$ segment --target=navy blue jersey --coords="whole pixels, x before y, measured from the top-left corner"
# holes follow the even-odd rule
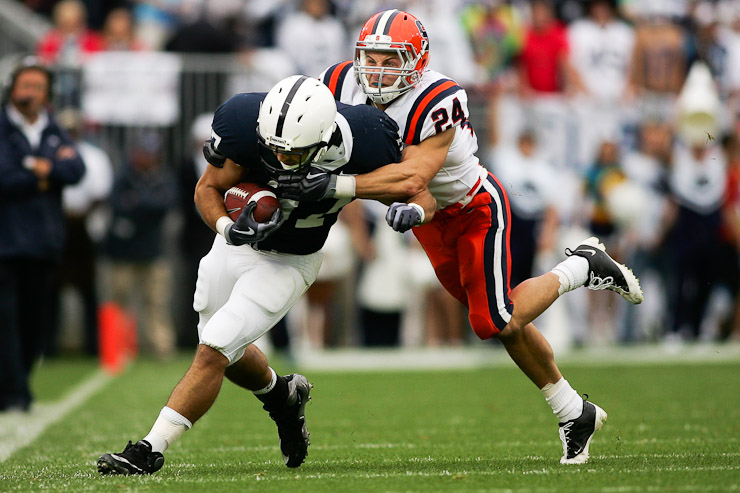
[[[364,174],[390,163],[399,162],[401,158],[401,150],[397,124],[382,111],[370,106],[363,105],[353,106],[338,103],[337,129],[322,160],[313,166],[334,174]],[[257,132],[257,119],[261,102],[266,93],[242,93],[232,97],[217,109],[212,123],[214,149],[249,171],[245,179],[266,185],[268,178],[261,165]],[[286,219],[280,228],[263,241],[251,246],[257,249],[296,254],[308,254],[319,250],[323,246],[331,226],[336,222],[340,209],[348,203],[349,199],[326,199],[311,203],[280,199],[282,209]]]
[[[61,257],[65,241],[65,223],[62,205],[63,187],[80,182],[85,172],[85,165],[80,155],[62,159],[56,157],[60,148],[64,146],[73,146],[72,140],[51,115],[47,126],[43,130],[39,145],[35,147],[29,142],[22,130],[11,121],[5,106],[0,109],[0,258],[17,257],[57,260]],[[27,156],[43,157],[52,161],[53,165],[48,181],[48,189],[40,191],[38,178],[22,164]]]

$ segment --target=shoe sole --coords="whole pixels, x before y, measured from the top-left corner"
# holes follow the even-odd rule
[[[605,411],[595,404],[593,404],[595,408],[595,426],[594,431],[589,438],[582,452],[574,457],[569,459],[562,457],[560,461],[561,464],[582,464],[587,463],[589,456],[589,449],[591,440],[594,434],[601,429],[606,421],[608,416]]]
[[[305,408],[307,404],[311,399],[310,393],[314,386],[308,382],[307,378],[303,375],[295,374],[294,378],[300,379],[296,384],[296,389],[301,395],[301,403],[299,406],[299,413],[303,418],[303,429],[305,433],[304,437],[306,441],[306,454],[296,463],[291,463],[291,458],[287,456],[283,456],[284,462],[287,467],[296,468],[300,466],[305,460],[308,454],[308,447],[310,444],[310,434],[306,428],[305,413]]]
[[[133,474],[127,469],[117,464],[117,463],[109,454],[105,454],[99,458],[97,462],[97,466],[98,472],[104,475],[112,475],[116,474],[127,475]]]
[[[590,237],[579,244],[582,245],[587,245],[599,249],[615,264],[616,264],[626,281],[629,289],[626,293],[621,289],[614,291],[619,294],[626,300],[633,304],[640,304],[644,299],[644,295],[639,283],[638,279],[634,274],[632,270],[625,265],[614,260],[606,251],[605,245],[596,237]]]

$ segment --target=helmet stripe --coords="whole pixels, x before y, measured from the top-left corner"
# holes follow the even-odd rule
[[[371,30],[370,29],[370,34],[372,34],[376,33],[378,26],[383,15],[383,13],[378,13],[377,15],[376,13],[375,21]]]
[[[390,30],[391,27],[396,16],[400,14],[400,11],[396,10],[391,14],[387,21],[386,25],[384,29],[383,34],[389,34]]]
[[[301,76],[294,84],[291,88],[287,96],[284,101],[277,121],[277,125],[275,133],[276,137],[282,137],[282,133],[286,116],[289,109],[292,101],[299,88],[308,78],[307,76]]]
[[[397,10],[388,10],[379,15],[374,26],[373,27],[372,34],[389,34],[390,28],[394,19],[401,12]]]

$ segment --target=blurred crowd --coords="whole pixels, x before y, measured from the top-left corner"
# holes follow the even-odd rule
[[[562,302],[572,321],[563,327],[555,315],[537,325],[547,331],[565,332],[570,345],[740,339],[740,0],[474,0],[138,0],[134,1],[24,0],[25,5],[52,20],[53,27],[38,43],[36,54],[52,65],[81,66],[90,53],[113,50],[232,54],[259,69],[263,79],[232,79],[233,92],[265,90],[282,77],[296,72],[314,76],[334,63],[352,58],[356,33],[371,14],[390,7],[410,11],[423,22],[430,38],[431,67],[454,78],[471,96],[471,121],[478,134],[480,161],[498,176],[510,195],[512,214],[512,287],[563,256],[563,249],[591,235],[598,235],[617,259],[633,267],[646,293],[644,304],[634,307],[582,290]],[[194,119],[191,130],[192,147],[183,163],[167,162],[162,151],[166,132],[141,131],[120,163],[88,141],[79,111],[59,112],[60,122],[77,138],[88,169],[84,182],[65,191],[70,246],[62,266],[85,264],[84,270],[65,268],[60,287],[73,286],[82,301],[86,352],[96,352],[97,311],[102,303],[113,303],[131,312],[141,325],[143,347],[162,357],[195,344],[195,315],[190,307],[199,258],[207,252],[214,234],[201,222],[191,200],[194,185],[206,164],[199,149],[210,132],[210,114]],[[383,223],[384,207],[359,200],[344,211],[328,242],[320,279],[272,336],[276,348],[345,346],[460,345],[471,341],[463,309],[440,286],[413,236],[395,234]]]

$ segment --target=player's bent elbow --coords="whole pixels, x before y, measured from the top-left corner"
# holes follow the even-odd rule
[[[419,194],[424,191],[427,187],[427,182],[422,178],[418,176],[413,176],[403,180],[400,184],[401,190],[400,190],[404,197],[404,199],[409,199]]]
[[[195,204],[198,204],[199,200],[203,195],[203,190],[204,186],[200,180],[196,185],[194,191],[193,199]]]
[[[193,202],[197,204],[199,193],[198,187],[196,184],[196,186],[193,193]]]
[[[194,196],[193,196],[196,207],[199,211],[206,204],[213,200],[216,197],[221,197],[221,193],[216,188],[202,180],[200,180],[195,187]]]

